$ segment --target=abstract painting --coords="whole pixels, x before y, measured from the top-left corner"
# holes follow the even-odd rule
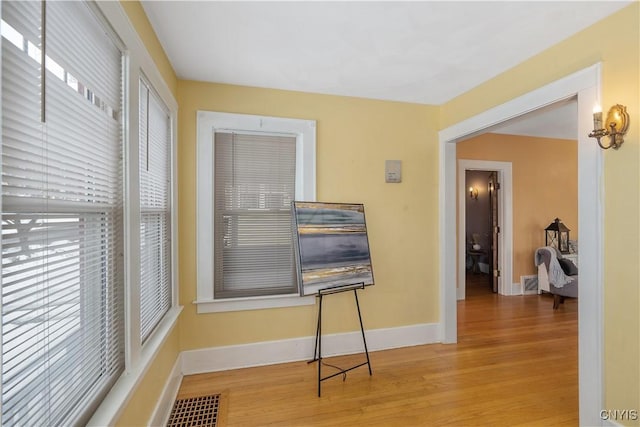
[[[316,294],[321,290],[337,288],[360,284],[366,286],[374,284],[364,209],[363,204],[308,202],[293,202],[294,238],[296,249],[296,261],[299,287],[301,296]]]

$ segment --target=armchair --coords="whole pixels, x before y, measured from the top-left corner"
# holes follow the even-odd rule
[[[562,254],[552,247],[547,246],[538,248],[535,253],[535,257],[534,261],[538,268],[538,277],[539,291],[544,291],[554,295],[554,299],[553,310],[557,309],[564,301],[565,297],[578,298],[578,271],[574,264],[567,260],[562,258]]]

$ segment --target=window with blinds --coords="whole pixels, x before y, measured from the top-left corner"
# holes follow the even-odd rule
[[[2,306],[2,425],[69,425],[85,423],[124,368],[122,122],[123,64],[121,50],[99,14],[85,2],[24,2],[2,1]]]
[[[140,221],[140,327],[141,341],[144,342],[171,306],[172,298],[171,263],[171,212],[170,208],[171,146],[171,120],[167,109],[145,80],[140,80],[140,88],[139,129]]]
[[[316,201],[316,121],[310,120],[206,111],[197,111],[196,225],[197,313],[204,313],[259,309],[314,304],[314,299],[299,298],[296,281],[292,235],[291,205],[293,200]]]
[[[226,298],[295,293],[297,289],[293,259],[290,207],[295,195],[296,157],[296,137],[228,132],[215,132],[214,140],[214,298]]]

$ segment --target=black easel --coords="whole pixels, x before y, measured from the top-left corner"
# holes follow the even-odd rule
[[[307,363],[318,362],[318,397],[321,397],[321,382],[325,380],[343,374],[349,371],[368,364],[369,375],[372,375],[372,373],[367,346],[357,294],[357,290],[364,289],[364,282],[350,285],[331,287],[319,290],[316,296],[319,300],[319,306],[315,346],[314,353],[314,358]],[[344,292],[353,290],[358,314],[364,346],[367,361],[357,365],[346,369],[341,369],[336,373],[323,377],[321,373],[322,365],[321,340],[322,308],[323,296]]]

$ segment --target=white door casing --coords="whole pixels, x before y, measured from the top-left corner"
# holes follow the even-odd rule
[[[603,207],[604,192],[603,179],[603,154],[593,139],[587,137],[592,127],[592,112],[594,105],[599,104],[601,87],[601,64],[598,63],[451,126],[439,132],[440,163],[439,174],[440,279],[440,337],[443,343],[456,343],[457,337],[456,288],[456,144],[459,139],[486,132],[488,128],[510,119],[563,100],[577,97],[578,109],[578,217],[579,229],[580,295],[578,299],[579,379],[579,416],[581,425],[602,425],[599,412],[604,406],[603,387]]]

